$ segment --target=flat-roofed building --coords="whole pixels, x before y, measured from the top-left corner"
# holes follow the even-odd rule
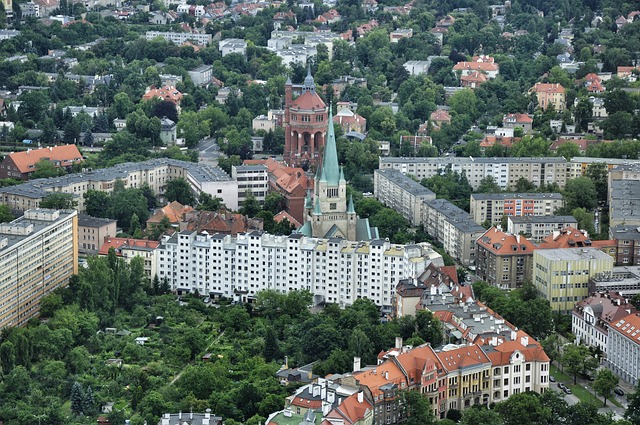
[[[0,306],[0,328],[25,325],[31,318],[38,316],[41,299],[56,289],[67,285],[69,277],[78,272],[78,263],[77,212],[73,210],[32,209],[25,212],[23,216],[8,223],[0,223]]]
[[[112,219],[94,217],[84,214],[78,214],[78,254],[91,255],[97,254],[105,238],[109,236],[115,237],[117,233],[117,221]]]
[[[611,227],[622,225],[640,226],[640,180],[613,180],[609,190],[609,223]]]
[[[232,166],[232,176],[238,183],[238,204],[242,206],[250,194],[262,205],[263,205],[269,189],[269,177],[267,167],[263,164],[246,164],[244,165]]]
[[[560,249],[539,249],[534,251],[533,264],[533,282],[540,294],[550,302],[552,310],[563,313],[572,311],[575,304],[589,295],[589,280],[593,277],[605,275],[612,272],[613,266],[613,258],[596,248],[562,248]]]
[[[572,216],[563,216],[549,215],[547,216],[509,216],[507,220],[507,232],[514,234],[521,234],[525,236],[535,243],[542,241],[546,237],[556,231],[569,227],[577,228],[578,224],[576,219]]]
[[[420,225],[422,216],[421,212],[423,202],[436,199],[435,193],[423,186],[418,182],[396,170],[390,169],[374,171],[374,196],[382,203],[398,212],[414,226]]]

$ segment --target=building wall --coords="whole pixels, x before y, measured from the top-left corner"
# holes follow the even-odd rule
[[[541,242],[545,237],[551,234],[555,231],[559,231],[566,227],[570,226],[577,229],[577,221],[572,222],[564,221],[537,222],[521,223],[515,223],[508,219],[508,225],[507,232],[514,234],[523,234],[530,240],[535,243]]]
[[[4,223],[0,228],[0,241],[6,240],[7,245],[0,250],[0,327],[24,325],[30,319],[39,315],[39,305],[41,298],[59,287],[67,285],[70,276],[77,273],[78,264],[77,255],[77,215],[76,211],[32,210],[25,212],[24,216],[11,223]],[[21,235],[15,234],[17,223],[37,223],[31,232]]]
[[[560,250],[535,250],[533,260],[533,283],[544,298],[550,302],[552,310],[566,313],[572,311],[575,303],[589,296],[588,284],[591,277],[613,271],[613,259],[609,256],[596,249],[588,249],[572,248],[563,251],[583,251],[589,254],[576,259],[554,258],[554,253]],[[595,258],[589,258],[591,254]]]
[[[78,252],[81,254],[87,254],[92,255],[97,253],[104,242],[104,237],[111,236],[115,237],[117,233],[117,221],[111,221],[110,223],[99,226],[78,226]]]
[[[162,243],[158,250],[158,278],[169,278],[173,289],[182,292],[198,290],[202,294],[216,293],[245,300],[263,290],[270,289],[283,293],[295,290],[310,290],[316,297],[315,302],[325,301],[343,306],[352,304],[358,298],[367,297],[380,306],[391,306],[393,294],[399,279],[415,278],[430,264],[421,247],[393,245],[386,241],[378,240],[371,243],[351,242],[340,239],[323,239],[309,238],[298,235],[287,237],[255,233],[239,235],[235,238],[221,235],[204,235],[183,231]],[[425,252],[432,250],[424,248]]]
[[[532,276],[533,251],[528,254],[519,253],[519,255],[503,255],[494,253],[481,244],[477,244],[476,261],[476,274],[482,279],[495,286],[505,289],[520,287],[524,281],[530,281]]]
[[[496,199],[476,199],[473,193],[471,194],[470,203],[470,212],[475,222],[481,224],[487,220],[493,225],[500,224],[503,215],[512,216],[546,216],[553,215],[555,211],[564,206],[564,199],[546,198],[547,199],[525,198],[502,199],[499,195]]]
[[[429,200],[435,200],[436,194],[424,188],[417,182],[410,181],[410,179],[400,173],[387,172],[387,170],[374,170],[374,196],[380,201],[400,214],[411,223],[412,227],[420,224],[422,207],[423,202]]]
[[[264,204],[265,198],[268,193],[269,181],[267,168],[263,166],[249,167],[240,167],[232,166],[232,176],[238,183],[238,204],[242,206],[249,191],[262,206]]]
[[[615,324],[609,331],[607,349],[607,358],[606,365],[617,375],[625,381],[635,386],[640,379],[640,344],[631,340],[624,335],[617,331]]]

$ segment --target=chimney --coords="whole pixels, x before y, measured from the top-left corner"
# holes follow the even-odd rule
[[[522,338],[521,336],[521,344],[526,347],[527,346],[529,342],[529,338],[527,336],[523,336]]]
[[[518,333],[514,330],[511,330],[511,340],[516,340],[517,334]]]
[[[288,356],[285,356],[285,360],[284,369],[288,369]]]
[[[359,357],[354,357],[353,360],[353,372],[356,372],[360,371],[361,367],[361,358]]]
[[[363,397],[363,393],[361,390],[359,393],[358,391],[357,398],[359,403],[363,403],[364,398]]]
[[[182,413],[183,412],[179,411],[178,418],[181,419],[182,419]]]
[[[395,340],[395,348],[402,348],[403,344],[403,340],[402,337],[396,337]]]

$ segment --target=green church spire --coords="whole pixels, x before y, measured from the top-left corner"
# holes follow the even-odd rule
[[[320,206],[320,201],[318,196],[315,197],[313,216],[314,215],[322,215],[322,212]]]
[[[355,214],[355,211],[353,199],[351,194],[350,194],[348,206],[347,211],[348,214]]]
[[[327,137],[325,145],[324,156],[322,166],[322,179],[326,181],[329,186],[338,186],[340,179],[340,172],[338,162],[337,150],[335,136],[332,111],[330,106],[329,113],[329,117]]]

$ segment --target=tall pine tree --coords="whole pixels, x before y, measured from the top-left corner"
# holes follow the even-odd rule
[[[83,408],[83,393],[81,385],[79,382],[75,381],[72,387],[70,396],[71,406],[70,406],[72,414],[77,415],[82,414]]]

